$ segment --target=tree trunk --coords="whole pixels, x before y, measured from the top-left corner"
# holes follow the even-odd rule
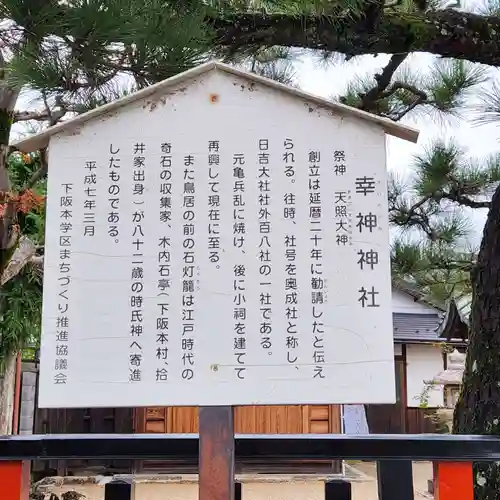
[[[454,414],[454,433],[463,434],[500,435],[500,185],[494,195],[485,226],[477,263],[472,273],[472,300],[469,343],[461,393]],[[475,500],[500,500],[500,469],[497,462],[474,464]]]
[[[500,18],[484,16],[450,9],[410,13],[388,9],[384,12],[379,12],[374,20],[364,15],[301,16],[297,15],[268,15],[259,13],[227,15],[206,19],[215,30],[215,43],[235,52],[238,48],[253,47],[269,47],[277,45],[340,52],[348,56],[385,53],[389,54],[413,52],[424,52],[496,66],[500,66]]]
[[[3,326],[0,319],[0,365],[3,369],[0,373],[0,435],[12,434],[12,423],[14,400],[16,361],[16,353],[3,350],[2,335],[8,335]],[[9,140],[14,110],[19,94],[19,90],[9,87],[4,80],[0,80],[0,195],[8,193],[11,188],[7,165],[9,146]],[[18,241],[18,233],[14,230],[15,214],[12,207],[7,206],[0,221],[0,275],[2,277],[16,249]],[[4,307],[10,307],[5,297],[0,297],[0,318]]]
[[[8,86],[6,82],[0,80],[0,196],[3,198],[5,194],[10,192],[11,187],[7,165],[9,150],[9,141],[15,106],[19,95],[19,91]],[[13,230],[14,228],[13,224],[15,219],[14,209],[10,203],[5,204],[5,200],[1,199],[5,206],[2,217],[0,220],[0,275],[2,275],[17,245],[18,237]]]
[[[14,405],[15,384],[16,376],[16,354],[14,353],[9,355],[5,361],[5,368],[2,376],[0,376],[0,435],[8,435],[12,434],[13,413]]]

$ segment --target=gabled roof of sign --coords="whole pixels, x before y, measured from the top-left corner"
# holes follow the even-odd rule
[[[89,111],[71,119],[50,127],[39,133],[15,142],[13,146],[22,152],[31,152],[46,147],[51,136],[80,126],[88,121],[116,110],[122,107],[161,92],[180,83],[214,70],[238,76],[248,80],[289,94],[296,97],[329,109],[341,116],[348,116],[364,120],[380,127],[388,134],[412,142],[417,142],[419,131],[413,128],[394,122],[390,120],[349,106],[324,99],[264,77],[215,61],[211,61],[198,66],[107,104]]]

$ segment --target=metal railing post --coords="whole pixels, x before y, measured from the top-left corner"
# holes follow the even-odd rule
[[[112,479],[111,481],[105,484],[104,500],[133,500],[134,496],[133,492],[134,486],[132,479]]]
[[[352,496],[352,490],[351,483],[347,481],[339,479],[340,480],[332,480],[325,483],[325,500],[351,500]]]
[[[377,462],[378,496],[380,500],[414,500],[412,465],[411,460],[382,460]]]

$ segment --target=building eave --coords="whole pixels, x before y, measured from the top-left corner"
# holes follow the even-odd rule
[[[448,344],[456,346],[465,346],[469,343],[461,339],[451,339],[450,341],[446,341],[443,339],[438,339],[434,340],[413,338],[409,338],[407,339],[394,339],[394,344],[403,345],[429,345]]]
[[[459,334],[461,339],[465,342],[468,338],[469,326],[460,313],[457,303],[453,299],[448,302],[448,308],[444,317],[437,331],[438,336],[443,340],[449,341],[448,339],[454,335]]]
[[[406,281],[392,278],[392,286],[397,289],[410,296],[413,297],[414,301],[425,304],[442,313],[446,311],[446,308],[436,302],[431,300],[424,294],[419,290],[412,284]]]

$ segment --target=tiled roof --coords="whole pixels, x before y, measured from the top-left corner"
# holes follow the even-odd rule
[[[423,314],[401,313],[393,313],[393,324],[394,340],[397,342],[422,342],[443,341],[439,338],[437,330],[441,321],[439,314]]]

